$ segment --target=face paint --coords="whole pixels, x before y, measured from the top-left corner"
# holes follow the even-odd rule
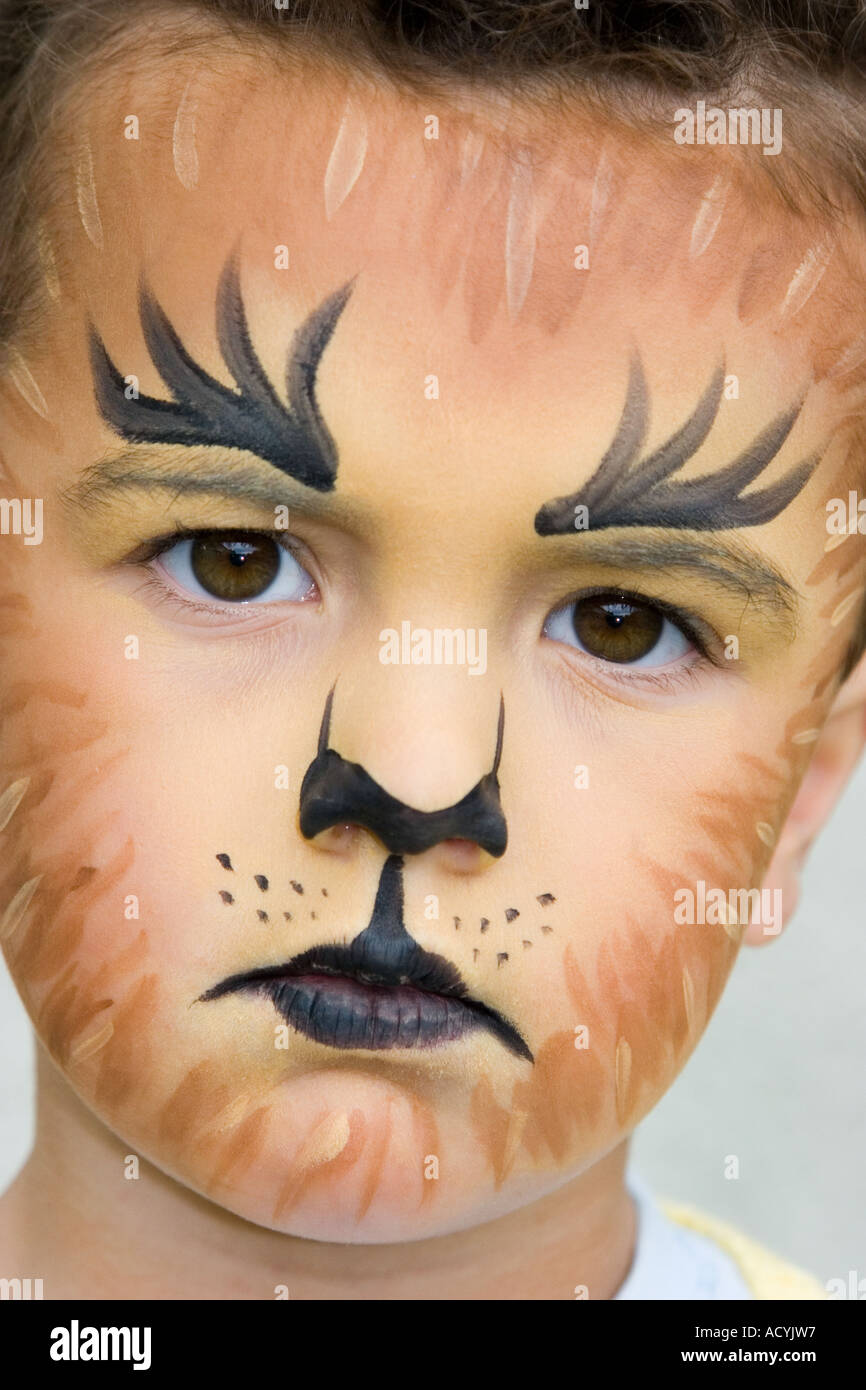
[[[96,190],[92,152],[89,142],[85,141],[81,149],[76,176],[76,194],[78,209],[81,221],[89,240],[100,251],[103,247],[104,240],[102,224]]]
[[[415,810],[384,791],[362,766],[347,761],[328,745],[334,688],[327,699],[320,730],[317,754],[304,776],[300,796],[300,828],[307,840],[336,825],[353,823],[371,830],[393,854],[418,854],[448,839],[463,839],[476,843],[494,857],[504,855],[507,844],[507,826],[500,804],[498,775],[504,725],[504,703],[501,699],[493,768],[457,804],[432,812]]]
[[[670,480],[721,414],[718,373],[696,409],[676,389],[693,361],[737,360],[746,382],[738,418],[770,466],[759,399],[781,434],[806,363],[759,329],[741,336],[736,318],[737,198],[703,176],[654,220],[659,179],[642,202],[595,134],[551,179],[541,160],[507,161],[477,133],[426,149],[400,110],[387,136],[349,115],[334,142],[333,104],[263,175],[251,137],[236,152],[219,110],[196,123],[173,78],[160,139],[138,152],[160,168],[143,204],[117,197],[125,175],[100,181],[105,250],[63,263],[64,311],[57,361],[31,362],[51,401],[51,430],[12,392],[19,451],[52,498],[102,449],[105,420],[130,442],[204,443],[198,454],[131,451],[88,499],[94,546],[73,572],[58,533],[1,595],[3,900],[7,955],[39,1034],[70,1086],[108,1128],[173,1179],[240,1215],[239,1246],[253,1223],[320,1241],[411,1241],[465,1229],[577,1184],[658,1100],[702,1032],[740,943],[735,922],[680,928],[671,920],[672,895],[698,877],[725,890],[759,881],[832,689],[860,576],[844,545],[811,560],[789,517],[760,538],[763,560],[784,570],[802,606],[784,644],[765,621],[764,593],[746,576],[732,599],[719,572],[666,570],[674,601],[688,584],[708,627],[744,637],[738,674],[698,663],[679,685],[613,684],[540,635],[548,604],[573,589],[577,573],[541,579],[546,543],[524,564],[519,550],[539,500],[574,487],[563,420],[584,423],[603,455],[632,341],[667,390],[659,402],[663,447],[642,460],[649,415],[641,373],[617,433],[617,466],[591,480],[594,524],[637,526],[643,502],[676,518],[696,492]],[[186,614],[117,585],[106,536],[126,527],[135,546],[171,524],[269,525],[280,470],[301,458],[304,487],[334,492],[339,444],[339,495],[296,515],[327,580],[324,605],[263,630],[191,632]],[[486,817],[466,818],[460,768],[490,766],[489,691],[475,708],[438,673],[371,670],[373,596],[422,606],[451,624],[456,606],[476,604],[496,635],[496,685],[509,691],[509,753],[501,790],[508,813],[508,853],[467,863],[442,837],[506,848],[496,748]],[[309,690],[335,668],[360,695],[336,713],[359,762],[346,764],[319,733],[319,792],[343,796],[338,815],[370,835],[309,837],[299,832],[298,795],[320,723]],[[134,284],[143,268],[178,299],[142,295],[140,322],[167,399],[126,400],[100,339],[95,345],[97,415],[88,388],[86,304],[119,362],[139,331],[113,287]],[[282,308],[303,285],[318,303],[357,275],[351,314],[320,323],[276,400],[260,364],[283,361]],[[172,325],[193,323],[222,273],[217,330],[229,390],[192,364]],[[775,265],[771,294],[754,271],[749,310],[792,313],[810,282],[802,267],[812,234]],[[316,369],[336,320],[353,378],[326,408],[334,439],[316,434]],[[259,492],[219,490],[209,461],[246,442],[266,464],[225,461],[224,476],[256,475]],[[623,570],[661,582],[664,560],[621,533],[615,546]],[[435,342],[448,342],[442,409],[417,401]],[[557,249],[590,231],[592,274],[578,274]],[[714,524],[749,499],[729,483],[710,508]],[[57,706],[44,722],[31,673],[42,665]],[[125,487],[138,464],[165,484],[157,496]],[[70,669],[112,673],[76,693],[62,690]],[[142,664],[117,661],[125,632],[141,632]],[[245,305],[225,254],[243,243]],[[290,277],[271,269],[271,245],[292,246]],[[276,98],[271,90],[243,135],[265,129]],[[124,918],[126,894],[141,894],[143,925]],[[591,769],[591,797],[571,779],[575,762]],[[193,198],[180,178],[181,170],[203,173]],[[400,337],[409,303],[421,331]],[[311,441],[294,451],[306,407]],[[295,794],[271,783],[278,762]],[[253,353],[246,319],[263,327]],[[810,429],[811,394],[796,428]],[[797,592],[814,570],[817,595]]]
[[[248,971],[226,979],[200,996],[202,1001],[217,1000],[239,992],[252,993],[269,1000],[287,1023],[312,1040],[333,1047],[379,1051],[397,1048],[427,1048],[458,1041],[477,1028],[486,1029],[514,1054],[532,1061],[532,1054],[515,1027],[488,1005],[469,996],[466,985],[456,968],[442,957],[422,949],[407,932],[403,920],[402,858],[391,854],[383,866],[370,923],[349,946],[327,945],[314,947],[284,964]]]
[[[326,168],[324,180],[324,194],[326,217],[330,221],[348,196],[362,172],[368,145],[368,132],[365,112],[361,106],[350,98],[346,102],[341,120]]]
[[[719,530],[764,524],[783,511],[809,480],[818,462],[817,454],[794,469],[784,478],[768,488],[741,496],[742,491],[772,462],[793,427],[802,407],[798,404],[778,417],[733,463],[713,473],[678,483],[666,481],[695,454],[707,437],[716,418],[725,382],[724,369],[720,367],[688,422],[649,457],[634,465],[646,434],[649,418],[646,382],[639,357],[633,357],[626,400],[616,436],[593,476],[576,493],[545,503],[534,518],[538,535],[574,534],[576,508],[586,507],[591,530],[626,526],[675,527],[699,530]]]
[[[124,376],[116,367],[96,330],[90,328],[90,356],[97,402],[104,418],[123,438],[136,443],[196,444],[248,450],[307,486],[323,492],[334,488],[337,465],[335,444],[319,412],[315,394],[316,370],[351,293],[352,281],[330,295],[297,330],[291,346],[286,382],[289,410],[284,407],[267,378],[253,346],[242,301],[237,260],[231,256],[224,269],[217,296],[217,330],[222,355],[239,389],[233,392],[198,366],[186,351],[172,325],[145,285],[141,289],[139,307],[142,329],[152,360],[175,399],[171,402],[143,395],[128,400]]]
[[[179,105],[174,124],[172,138],[172,150],[174,169],[179,180],[186,190],[191,190],[197,185],[199,176],[199,165],[196,144],[196,124],[197,104],[192,90],[193,82],[191,78],[185,88]]]

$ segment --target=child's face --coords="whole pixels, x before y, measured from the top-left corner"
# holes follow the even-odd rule
[[[739,949],[735,920],[683,924],[682,891],[759,885],[835,686],[863,581],[858,539],[828,548],[825,502],[848,491],[839,375],[810,386],[823,319],[841,318],[835,260],[805,306],[822,249],[759,221],[740,195],[670,165],[575,132],[544,165],[537,148],[515,167],[442,106],[437,139],[424,138],[436,105],[358,98],[349,109],[309,78],[290,97],[274,76],[232,68],[182,95],[185,77],[156,90],[136,79],[92,113],[63,235],[52,236],[60,289],[43,357],[19,366],[2,394],[5,494],[45,500],[43,544],[2,539],[2,783],[4,814],[3,947],[40,1037],[76,1092],[135,1152],[254,1223],[327,1240],[406,1240],[489,1219],[579,1175],[622,1140],[671,1083],[701,1035]],[[677,468],[629,493],[625,474],[691,421]],[[419,629],[464,631],[466,663],[400,661],[406,627],[409,652],[424,653]],[[722,472],[751,447],[766,457],[750,482],[728,487]],[[243,411],[200,379],[203,371],[235,391],[230,364],[258,405]],[[254,368],[226,269],[235,251],[250,339],[267,381]],[[593,483],[586,531],[574,509],[614,440],[603,486]],[[349,964],[316,948],[352,942],[368,929]],[[235,536],[178,538],[153,558],[153,540],[218,529]],[[806,396],[790,435],[766,432]],[[315,758],[327,699],[334,688],[325,757]],[[87,346],[89,319],[120,377]],[[647,425],[642,435],[637,353],[646,380]],[[721,365],[728,385],[702,404]],[[701,499],[686,480],[712,476]]]

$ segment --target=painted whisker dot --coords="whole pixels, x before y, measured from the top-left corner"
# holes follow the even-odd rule
[[[321,890],[321,894],[326,897],[328,896],[328,892],[326,888],[322,886]]]
[[[487,931],[489,924],[489,919],[485,918],[481,918],[480,929],[482,933]]]
[[[258,919],[263,922],[268,922],[269,918],[267,912],[261,909],[257,909],[257,915]]]
[[[220,890],[219,895],[224,904],[231,905],[234,901],[233,895],[226,890]]]
[[[461,925],[461,920],[458,916],[454,916],[453,920],[455,929],[459,929]]]
[[[548,892],[537,895],[536,901],[542,906],[547,906],[555,902],[556,900],[555,896]]]
[[[532,941],[524,939],[522,943],[523,948],[528,948],[532,946]]]
[[[230,857],[227,853],[217,853],[216,856],[217,860],[223,868],[229,871],[233,871],[233,867],[231,862]]]
[[[311,911],[310,916],[312,920],[316,920],[317,919],[317,915],[315,911]]]
[[[553,926],[545,924],[541,926],[541,931],[545,934],[549,934],[553,932]]]
[[[291,879],[290,883],[292,888],[296,893],[301,894],[304,892],[303,885],[296,881]]]
[[[473,948],[473,960],[476,962],[480,954],[479,948]]]
[[[505,910],[506,921],[509,923],[516,919],[520,915],[518,910],[512,907]]]
[[[503,963],[508,961],[509,957],[507,952],[503,952],[501,953],[497,953],[497,966],[500,967]]]
[[[776,835],[772,825],[766,822],[762,821],[757,823],[755,827],[757,834],[760,839],[767,847],[771,848],[775,845],[776,839]]]
[[[284,911],[283,916],[286,921],[292,921],[292,915],[289,911]]]
[[[269,886],[269,882],[266,876],[262,874],[254,874],[254,880],[261,891],[267,891]]]

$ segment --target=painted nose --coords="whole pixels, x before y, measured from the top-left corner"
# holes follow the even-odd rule
[[[493,766],[465,796],[448,807],[431,811],[418,810],[390,794],[359,764],[348,761],[328,745],[334,693],[333,687],[327,698],[319,735],[317,752],[304,777],[300,794],[300,829],[308,840],[336,826],[361,826],[376,836],[392,854],[419,855],[437,846],[449,846],[447,853],[459,861],[473,847],[479,847],[494,857],[502,857],[507,846],[507,826],[501,803],[498,776],[504,729],[504,701],[501,697]]]

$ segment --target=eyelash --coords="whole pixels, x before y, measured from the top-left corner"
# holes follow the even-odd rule
[[[712,639],[708,637],[708,625],[697,615],[634,590],[598,585],[579,590],[555,605],[545,620],[545,626],[552,615],[582,600],[603,596],[653,608],[676,627],[694,646],[698,657],[687,664],[655,669],[606,661],[576,647],[570,648],[568,660],[603,670],[604,678],[629,689],[641,685],[668,693],[697,684],[708,665],[720,670],[721,662],[711,651]],[[189,528],[178,522],[172,532],[143,543],[122,562],[126,565],[144,570],[143,589],[151,598],[187,613],[225,617],[227,610],[247,614],[267,605],[248,605],[216,600],[212,603],[184,595],[168,585],[154,567],[154,562],[183,541],[241,530],[246,534],[270,539],[300,562],[301,545],[284,532],[252,528]]]
[[[261,537],[271,540],[305,567],[301,557],[302,547],[295,539],[284,532],[252,527],[187,527],[178,522],[173,531],[145,542],[136,548],[122,563],[126,566],[144,571],[142,590],[161,605],[166,605],[184,613],[200,614],[206,617],[225,617],[228,611],[235,614],[238,622],[251,619],[264,606],[214,599],[213,603],[183,594],[160,577],[153,563],[182,542],[233,532],[240,532],[251,537]]]
[[[554,607],[545,622],[545,626],[552,615],[582,600],[594,597],[605,597],[654,609],[675,626],[694,646],[698,655],[686,665],[681,664],[668,668],[638,668],[631,664],[620,664],[597,657],[576,647],[567,647],[569,663],[588,664],[602,674],[602,678],[631,690],[642,686],[665,693],[675,693],[684,688],[694,688],[699,684],[708,666],[720,671],[725,669],[721,660],[713,652],[712,647],[721,640],[698,615],[641,592],[612,586],[597,585],[577,591]]]

